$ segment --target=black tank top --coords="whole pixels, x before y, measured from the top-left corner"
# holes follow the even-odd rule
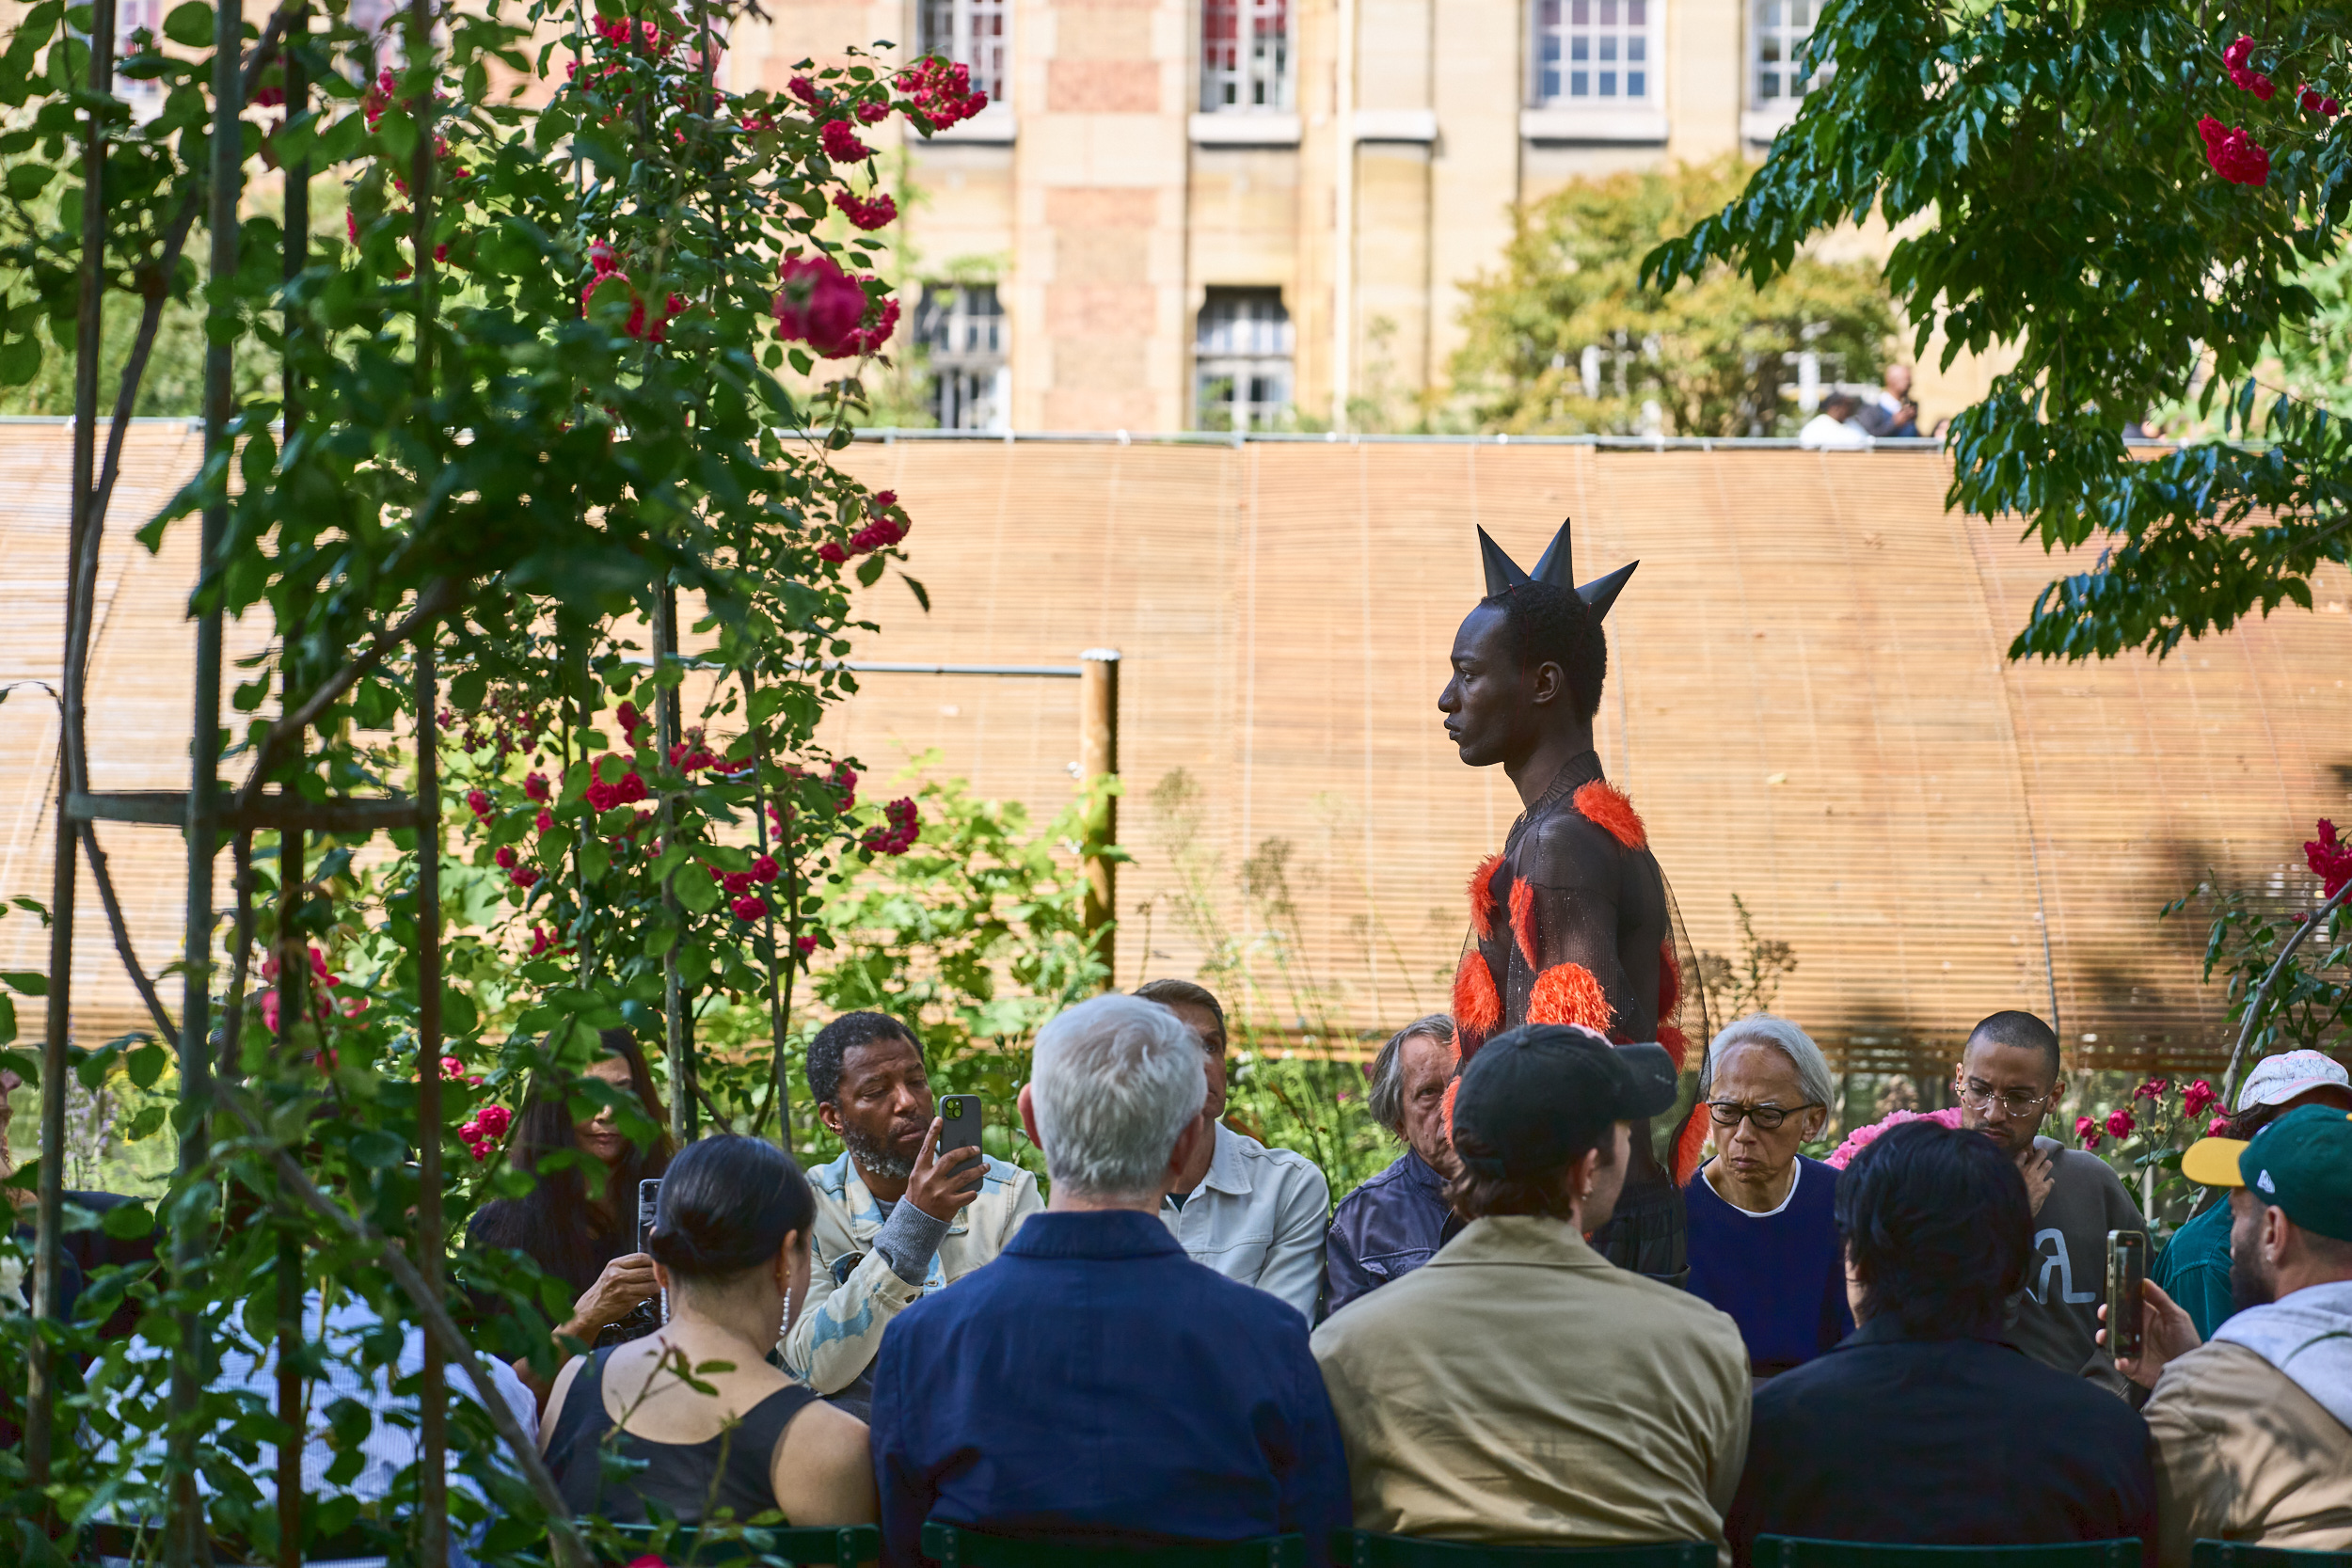
[[[602,1374],[612,1349],[597,1350],[572,1385],[548,1447],[548,1460],[563,1496],[575,1515],[598,1514],[616,1523],[646,1523],[648,1499],[660,1501],[680,1523],[698,1524],[725,1511],[739,1522],[776,1509],[772,1481],[773,1451],[792,1419],[818,1396],[800,1384],[771,1393],[743,1414],[735,1426],[697,1444],[658,1443],[621,1430],[615,1451],[646,1466],[626,1481],[604,1484],[598,1449],[616,1426],[606,1412],[601,1391]]]

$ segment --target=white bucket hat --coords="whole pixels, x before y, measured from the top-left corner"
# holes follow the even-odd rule
[[[2319,1051],[2298,1050],[2265,1058],[2255,1065],[2241,1086],[2234,1110],[2241,1113],[2259,1105],[2280,1104],[2312,1089],[2328,1085],[2352,1088],[2352,1079],[2345,1068]]]

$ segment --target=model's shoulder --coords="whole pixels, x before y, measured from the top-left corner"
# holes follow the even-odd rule
[[[1025,1168],[983,1152],[983,1192],[994,1192],[1017,1189],[1025,1185],[1032,1187],[1036,1185],[1036,1176]]]
[[[834,1159],[810,1168],[806,1173],[812,1187],[820,1197],[830,1198],[837,1202],[845,1200],[848,1183],[848,1169],[850,1157],[846,1150]]]
[[[1397,1161],[1363,1180],[1337,1201],[1337,1211],[1343,1212],[1354,1206],[1374,1202],[1386,1195],[1387,1191],[1404,1180],[1406,1169],[1406,1157],[1400,1157]]]

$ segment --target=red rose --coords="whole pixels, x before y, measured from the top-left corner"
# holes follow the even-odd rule
[[[2097,1124],[2090,1117],[2078,1117],[2075,1126],[2075,1132],[2083,1149],[2094,1149],[2103,1139]]]
[[[2119,1139],[2127,1137],[2136,1130],[2137,1124],[2128,1107],[2118,1107],[2109,1114],[2105,1123],[2107,1133]]]
[[[781,873],[778,863],[771,856],[763,854],[753,861],[750,874],[754,880],[763,883],[773,882]]]
[[[828,256],[790,258],[779,268],[783,285],[772,304],[780,337],[787,341],[804,341],[822,356],[838,357],[847,340],[857,330],[868,309],[865,290]]]
[[[871,157],[873,151],[858,140],[851,125],[847,120],[834,119],[826,122],[820,131],[820,139],[825,157],[836,163],[856,163]]]
[[[762,899],[755,895],[747,895],[732,900],[730,908],[737,918],[747,923],[764,917],[768,912],[768,907]]]

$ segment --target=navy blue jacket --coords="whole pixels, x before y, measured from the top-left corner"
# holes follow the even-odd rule
[[[2000,1341],[1973,1338],[1910,1339],[1891,1318],[1867,1321],[1837,1347],[1762,1386],[1755,1394],[1747,1462],[1725,1528],[1737,1564],[1748,1564],[1756,1537],[1765,1534],[1909,1544],[2044,1544],[2136,1537],[2153,1543],[2156,1507],[2151,1435],[2139,1413],[2102,1386],[2050,1368]]]
[[[1391,1165],[1356,1188],[1340,1203],[1327,1233],[1324,1314],[1335,1312],[1351,1301],[1423,1265],[1444,1243],[1454,1215],[1443,1196],[1444,1179],[1408,1147]]]
[[[991,1534],[1128,1542],[1232,1541],[1295,1530],[1305,1533],[1311,1562],[1327,1561],[1327,1534],[1351,1524],[1349,1481],[1337,1423],[1300,1315],[1286,1304],[1191,1260],[1158,1216],[1131,1211],[1032,1214],[994,1261],[904,1309],[886,1329],[877,1360],[870,1421],[886,1568],[913,1568],[927,1516]]]

